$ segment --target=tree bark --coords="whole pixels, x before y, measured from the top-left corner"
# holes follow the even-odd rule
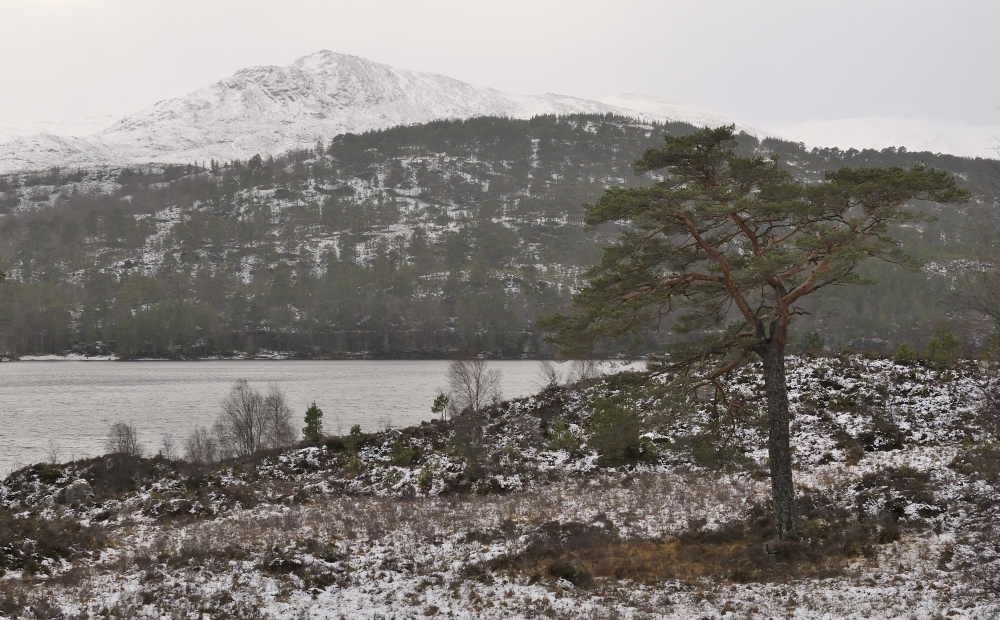
[[[769,421],[769,431],[768,444],[776,535],[778,539],[785,539],[796,532],[796,523],[790,447],[790,418],[785,371],[784,347],[772,341],[763,344],[758,351],[762,360]]]

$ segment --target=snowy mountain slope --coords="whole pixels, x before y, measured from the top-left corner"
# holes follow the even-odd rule
[[[45,121],[0,127],[0,144],[41,134],[49,134],[62,137],[85,136],[96,133],[111,126],[118,118],[110,115],[97,116],[63,121]]]
[[[881,149],[893,146],[904,146],[911,151],[926,151],[972,157],[996,157],[1000,139],[1000,124],[978,125],[943,123],[925,119],[903,119],[878,117],[832,120],[818,120],[777,126],[773,126],[775,133],[804,143],[808,146],[838,147],[842,149]]]
[[[978,125],[944,123],[926,119],[909,119],[878,117],[820,120],[774,125],[764,130],[740,123],[732,119],[661,97],[639,94],[621,94],[601,99],[606,104],[643,113],[652,119],[666,119],[683,121],[698,126],[714,126],[735,124],[737,131],[744,131],[759,138],[776,137],[803,142],[809,147],[838,147],[842,149],[880,149],[903,146],[912,151],[925,151],[971,157],[996,157],[1000,139],[1000,124]]]
[[[602,99],[602,103],[624,109],[640,112],[644,116],[653,120],[666,120],[689,123],[696,126],[707,126],[714,127],[735,124],[737,132],[745,132],[760,138],[771,136],[772,134],[717,114],[689,106],[666,98],[650,95],[624,93]]]
[[[737,129],[761,138],[779,135],[814,145],[856,148],[895,146],[972,156],[991,156],[986,147],[994,146],[999,127],[946,126],[896,119],[859,119],[796,124],[764,131],[700,109],[651,95],[622,94],[596,101],[556,94],[530,95],[511,94],[440,75],[395,68],[351,55],[322,51],[304,57],[287,66],[261,66],[244,69],[212,85],[179,98],[162,101],[111,124],[108,118],[87,119],[83,122],[44,123],[0,129],[0,172],[49,168],[54,166],[77,167],[155,162],[168,163],[249,158],[255,154],[274,155],[339,135],[442,120],[489,116],[527,118],[545,114],[612,113],[649,121],[680,121],[700,126],[737,125]]]
[[[715,122],[716,116],[649,97],[623,96],[622,103],[639,103],[642,108],[559,95],[515,95],[434,74],[400,69],[348,55],[322,51],[297,60],[289,66],[266,66],[247,68],[211,86],[179,98],[162,101],[146,109],[123,118],[106,129],[86,137],[50,132],[13,138],[2,145],[4,134],[0,133],[0,171],[37,168],[147,162],[190,162],[195,160],[247,158],[255,154],[273,154],[314,144],[317,139],[395,126],[488,115],[523,119],[545,114],[612,113],[651,120],[678,120],[698,123]]]

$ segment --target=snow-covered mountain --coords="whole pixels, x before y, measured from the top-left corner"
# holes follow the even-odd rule
[[[523,118],[546,114],[613,113],[652,120],[678,120],[703,124],[718,117],[655,97],[625,95],[603,102],[558,95],[515,95],[434,74],[400,69],[349,55],[323,51],[302,58],[287,66],[266,66],[247,68],[215,84],[180,98],[162,101],[146,109],[122,118],[102,131],[83,136],[51,129],[32,135],[13,136],[5,143],[0,132],[0,171],[67,166],[153,162],[186,162],[216,159],[247,158],[255,154],[273,154],[314,144],[318,139],[345,133],[381,129],[393,126],[488,115]]]
[[[725,125],[735,125],[737,132],[743,132],[760,137],[772,134],[717,114],[689,106],[685,104],[666,98],[650,95],[625,93],[602,99],[601,102],[621,109],[636,112],[650,119],[680,121],[689,123],[696,126],[706,126],[715,127]]]
[[[523,119],[545,114],[612,113],[647,120],[688,122],[697,126],[729,124],[758,137],[781,136],[816,146],[865,147],[905,146],[911,150],[927,150],[971,156],[991,156],[987,147],[996,146],[997,127],[944,126],[898,119],[854,119],[787,125],[766,132],[707,111],[651,95],[623,94],[597,101],[555,94],[531,95],[511,94],[439,75],[396,68],[350,55],[321,50],[285,66],[265,66],[246,68],[212,85],[179,98],[164,101],[113,122],[108,117],[0,128],[0,172],[19,170],[155,162],[189,163],[193,161],[245,159],[257,154],[276,154],[337,135],[447,119],[457,119],[488,115]]]
[[[950,123],[918,118],[906,119],[879,117],[868,117],[833,120],[816,120],[770,127],[775,134],[802,142],[809,146],[831,147],[863,149],[868,148],[876,149],[904,146],[911,151],[926,151],[972,157],[997,157],[997,149],[1000,144],[1000,124],[980,125]]]
[[[46,121],[7,126],[0,126],[0,144],[41,134],[50,134],[58,136],[87,136],[98,132],[110,126],[118,119],[114,116],[107,115],[62,121]]]

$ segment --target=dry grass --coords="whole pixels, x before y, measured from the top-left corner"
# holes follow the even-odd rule
[[[305,504],[258,506],[252,510],[234,511],[212,520],[112,527],[113,546],[103,558],[41,582],[28,579],[4,583],[9,609],[35,605],[39,611],[21,617],[60,617],[44,610],[44,600],[59,600],[72,607],[106,617],[133,617],[143,608],[177,615],[191,610],[219,617],[252,617],[255,607],[282,601],[304,611],[316,595],[330,609],[358,604],[338,596],[364,596],[369,605],[410,609],[404,616],[463,609],[482,618],[530,612],[549,617],[617,617],[621,609],[631,609],[633,617],[655,617],[675,602],[722,612],[740,587],[759,593],[752,604],[738,601],[727,608],[748,619],[765,612],[768,594],[812,578],[860,579],[880,531],[876,524],[852,528],[853,513],[837,513],[816,498],[800,507],[807,520],[807,540],[767,547],[771,528],[764,509],[751,507],[766,497],[766,483],[748,477],[663,473],[579,479],[552,485],[547,491],[497,496],[456,495],[416,500],[367,496],[316,497]],[[108,592],[123,593],[112,601]],[[807,603],[822,608],[822,600]]]
[[[523,575],[534,581],[563,579],[578,586],[589,586],[599,579],[654,584],[675,580],[691,582],[707,578],[717,583],[781,583],[803,578],[826,578],[843,575],[858,558],[875,559],[878,545],[898,540],[898,532],[873,523],[859,523],[848,511],[800,506],[806,517],[801,522],[798,540],[773,541],[773,524],[765,508],[758,505],[750,519],[733,521],[713,529],[694,528],[669,538],[623,538],[611,523],[550,522],[535,530],[524,549],[471,568],[469,576],[482,577],[491,571],[500,571],[512,576]]]

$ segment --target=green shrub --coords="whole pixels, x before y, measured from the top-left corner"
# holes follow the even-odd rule
[[[359,451],[368,446],[376,445],[381,445],[382,439],[376,436],[371,435],[362,431],[360,425],[356,424],[350,428],[350,433],[345,439],[345,446],[348,451],[353,452]]]
[[[420,488],[426,491],[431,489],[434,478],[434,470],[429,463],[425,463],[420,469],[418,477],[418,484]]]
[[[64,474],[60,468],[50,464],[43,464],[38,474],[39,480],[47,484],[54,484],[62,478]]]
[[[418,451],[411,447],[404,446],[399,440],[395,440],[391,445],[391,459],[393,464],[400,466],[410,466],[418,456]]]
[[[813,354],[822,352],[825,345],[824,341],[817,331],[813,331],[805,334],[803,341],[803,349],[808,353]]]
[[[947,366],[955,361],[960,342],[946,326],[940,326],[929,339],[924,351],[924,355],[930,362],[936,366]]]
[[[913,363],[917,358],[917,353],[907,342],[903,342],[897,349],[893,357],[893,362],[902,365],[907,365]]]
[[[708,469],[717,470],[734,467],[749,469],[754,462],[735,446],[726,444],[720,444],[709,436],[696,437],[691,446],[692,461],[697,465]]]
[[[596,401],[590,423],[590,446],[596,449],[605,465],[615,466],[637,460],[641,454],[641,422],[635,411],[609,399],[601,398]]]
[[[562,420],[556,420],[552,426],[551,438],[549,442],[549,448],[557,450],[572,450],[578,446],[579,442],[567,423]]]
[[[364,464],[362,460],[357,456],[350,456],[346,461],[344,465],[344,470],[351,474],[357,474],[361,472],[364,468]]]

